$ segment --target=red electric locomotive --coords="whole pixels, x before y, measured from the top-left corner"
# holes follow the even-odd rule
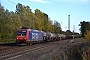
[[[43,41],[43,36],[41,31],[27,28],[19,28],[17,31],[16,39],[16,43],[19,44],[25,43],[26,44],[31,44],[35,42],[39,42]]]

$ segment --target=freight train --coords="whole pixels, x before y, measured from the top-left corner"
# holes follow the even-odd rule
[[[23,43],[28,45],[32,45],[33,43],[44,42],[52,41],[63,40],[67,38],[66,35],[62,34],[57,34],[49,32],[42,31],[28,28],[25,27],[21,27],[23,28],[19,28],[17,31],[16,38],[16,43],[19,44],[23,44]]]

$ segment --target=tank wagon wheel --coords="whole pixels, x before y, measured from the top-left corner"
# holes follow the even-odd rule
[[[41,43],[45,43],[45,40],[44,40],[42,41],[41,42]]]

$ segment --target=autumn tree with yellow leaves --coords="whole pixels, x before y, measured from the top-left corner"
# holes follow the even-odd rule
[[[85,37],[90,40],[90,30],[86,30]]]

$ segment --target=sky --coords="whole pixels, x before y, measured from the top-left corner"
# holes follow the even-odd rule
[[[2,6],[4,6],[4,8],[9,10],[10,11],[15,11],[16,7],[14,7],[18,4],[16,3],[21,3],[22,5],[29,6],[32,10],[34,13],[36,8],[37,9],[38,9],[43,12],[47,14],[48,14],[49,18],[54,22],[54,21],[58,21],[61,25],[62,30],[64,31],[68,30],[68,15],[70,15],[70,31],[74,31],[73,30],[76,32],[80,33],[79,29],[80,27],[81,26],[77,26],[81,23],[79,22],[85,21],[89,21],[90,23],[90,0],[0,0]]]

